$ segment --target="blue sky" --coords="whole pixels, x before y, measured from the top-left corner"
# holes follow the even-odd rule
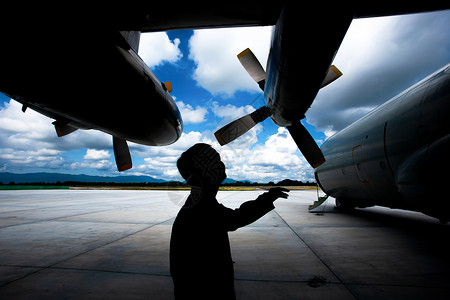
[[[231,121],[264,105],[263,94],[242,67],[235,55],[249,46],[264,66],[267,58],[271,31],[270,27],[194,30],[190,30],[145,34],[141,35],[139,54],[161,81],[171,81],[173,88],[172,95],[181,111],[184,121],[184,133],[180,140],[173,145],[162,147],[149,147],[130,143],[134,169],[119,174],[115,165],[111,137],[99,131],[78,131],[62,138],[57,138],[51,120],[28,109],[24,115],[19,104],[0,94],[0,170],[19,173],[45,171],[78,174],[115,175],[144,174],[168,180],[181,180],[174,163],[182,152],[197,142],[209,143],[218,150],[227,167],[228,177],[239,180],[246,179],[259,182],[278,181],[287,178],[305,181],[314,181],[313,169],[308,165],[285,129],[275,126],[270,119],[263,122],[239,139],[224,147],[219,146],[213,135],[214,131]],[[345,75],[320,91],[303,123],[320,145],[329,136],[348,125],[387,100],[435,70],[450,62],[450,11],[421,14],[354,20],[333,62]],[[299,29],[299,43],[302,34]]]

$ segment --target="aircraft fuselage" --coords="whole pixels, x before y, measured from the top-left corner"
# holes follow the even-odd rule
[[[449,177],[447,172],[450,166],[450,98],[450,64],[443,68],[393,98],[346,128],[326,140],[321,149],[326,159],[324,164],[315,169],[316,178],[323,190],[329,195],[333,196],[342,204],[350,206],[365,207],[374,205],[420,211],[443,220],[450,220],[450,203],[444,193]]]

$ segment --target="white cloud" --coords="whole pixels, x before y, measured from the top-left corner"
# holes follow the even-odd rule
[[[206,108],[198,106],[194,109],[192,106],[181,101],[177,101],[176,103],[179,109],[182,116],[183,122],[186,124],[192,124],[201,123],[207,120],[205,117],[208,112]]]
[[[90,148],[88,149],[112,149],[112,138],[109,134],[96,130],[78,130],[66,136],[56,139],[55,146],[65,150]]]
[[[105,150],[87,149],[86,153],[83,158],[86,160],[106,160],[110,158],[111,156],[112,155],[108,152],[110,151]]]
[[[214,95],[220,95],[231,97],[237,90],[244,91],[259,92],[260,88],[247,73],[237,59],[237,55],[246,48],[250,48],[265,68],[270,46],[271,27],[253,27],[247,28],[209,29],[195,31],[189,42],[190,53],[189,58],[195,61],[196,65],[193,76],[198,85],[206,89]]]
[[[326,129],[325,127],[324,133],[326,137],[326,139],[332,136],[338,132],[332,129],[334,128],[330,125],[330,127],[329,125]]]
[[[67,167],[72,170],[76,170],[88,168],[89,169],[93,169],[107,171],[112,172],[116,171],[116,166],[111,161],[104,159],[102,160],[93,160],[81,162],[76,162],[72,163]]]
[[[143,172],[148,175],[166,179],[175,177],[179,176],[178,171],[176,165],[176,161],[178,158],[178,156],[171,156],[169,157],[149,157],[144,159],[145,163],[140,165],[136,167],[136,170]]]
[[[5,170],[10,171],[14,171],[18,169],[25,170],[28,168],[46,168],[57,169],[89,167],[91,165],[96,168],[100,168],[99,163],[107,164],[106,159],[108,159],[108,151],[97,149],[112,148],[112,140],[110,136],[104,133],[94,130],[85,131],[79,130],[64,137],[58,138],[52,124],[53,120],[30,109],[23,113],[21,104],[15,101],[4,102],[4,107],[0,107],[0,163],[3,167],[8,166]],[[90,160],[94,159],[99,161],[69,166],[64,155],[67,150],[89,148],[84,158]]]
[[[211,145],[217,149],[218,145],[212,138],[209,137],[212,135],[208,132],[201,133],[196,131],[190,131],[192,132],[183,133],[180,139],[172,145],[159,147],[150,147],[138,145],[130,143],[130,147],[136,148],[132,151],[132,155],[144,157],[144,164],[137,165],[134,167],[137,171],[145,173],[149,175],[168,180],[183,180],[179,174],[176,166],[176,162],[183,152],[192,146],[198,143],[206,143]]]
[[[18,139],[31,139],[38,141],[45,141],[54,137],[56,137],[54,127],[51,123],[52,119],[44,116],[30,109],[23,113],[21,104],[15,101],[5,102],[5,106],[0,109],[0,130],[2,135],[11,136]],[[21,142],[19,140],[15,140],[14,142],[16,146]],[[26,150],[31,145],[27,143]]]
[[[243,144],[235,147],[232,143],[219,149],[222,159],[226,163],[228,177],[239,180],[243,180],[247,179],[253,181],[265,182],[272,181],[277,182],[287,178],[304,181],[313,181],[314,177],[313,170],[302,156],[295,143],[285,128],[278,128],[277,132],[269,137],[264,144],[259,144],[254,142],[247,145]]]
[[[216,116],[221,118],[224,119],[224,122],[230,122],[235,120],[246,115],[255,111],[254,107],[250,105],[242,106],[236,106],[231,104],[223,105],[219,105],[219,103],[213,100],[211,109]]]
[[[248,160],[250,164],[264,166],[275,166],[286,171],[287,171],[296,166],[304,165],[306,163],[300,159],[300,153],[297,147],[286,128],[278,128],[278,132],[268,138],[264,145],[258,145],[253,151],[254,155]]]
[[[11,171],[10,167],[22,169],[30,166],[34,167],[59,168],[64,164],[63,151],[53,146],[54,141],[57,140],[56,134],[50,118],[41,115],[29,109],[24,114],[21,109],[22,105],[15,101],[4,102],[4,106],[0,108],[0,161],[5,171]]]
[[[337,131],[342,129],[416,82],[448,63],[450,59],[450,39],[448,39],[450,24],[450,10],[437,12],[377,18],[358,19],[353,21],[333,62],[344,74],[341,78],[320,91],[307,114],[308,122],[320,130]]]
[[[180,40],[177,38],[172,41],[168,37],[167,33],[163,32],[156,32],[154,33],[145,33],[141,34],[138,54],[150,68],[160,65],[166,62],[171,63],[175,63],[183,56],[179,48]]]
[[[0,165],[4,171],[28,171],[32,168],[40,168],[53,169],[61,171],[68,170],[74,171],[88,169],[111,173],[116,172],[116,167],[112,158],[112,144],[110,135],[94,130],[88,131],[80,130],[62,138],[57,137],[50,119],[31,110],[23,114],[18,103],[12,101],[0,110]],[[160,178],[182,180],[176,167],[176,161],[185,150],[197,143],[203,142],[212,145],[221,155],[227,166],[228,177],[240,180],[248,179],[255,181],[277,181],[286,178],[291,178],[305,181],[311,179],[309,168],[285,129],[281,128],[263,144],[258,144],[258,134],[262,129],[261,125],[257,125],[247,134],[228,145],[223,147],[219,146],[213,135],[213,131],[206,130],[202,132],[195,131],[185,132],[177,142],[169,146],[159,147],[151,147],[129,143],[134,162],[134,171]],[[214,103],[210,109],[224,121],[231,121],[254,110],[252,106],[221,105]],[[72,156],[67,160],[66,152],[75,149],[86,149],[81,161],[76,161]],[[186,107],[190,111],[200,113],[199,108]],[[140,157],[144,157],[143,162],[138,162]],[[11,127],[9,121],[17,125]]]
[[[60,151],[67,151],[67,150],[88,148],[97,149],[108,149],[112,148],[112,139],[110,135],[96,130],[79,130],[58,139],[56,132],[52,123],[54,120],[29,109],[24,113],[21,110],[21,104],[12,100],[4,103],[4,107],[0,108],[0,147],[28,150],[53,149]]]
[[[30,165],[42,167],[46,166],[49,167],[60,167],[63,160],[60,156],[61,152],[56,150],[49,149],[33,150],[17,150],[9,148],[0,148],[0,159],[8,160],[10,164],[23,166]]]

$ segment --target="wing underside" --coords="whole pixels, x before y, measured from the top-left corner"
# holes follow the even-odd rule
[[[143,32],[163,31],[174,30],[230,27],[243,26],[257,26],[274,25],[279,17],[282,8],[286,1],[271,2],[270,5],[261,5],[261,1],[227,1],[207,5],[188,2],[184,4],[177,4],[173,7],[167,8],[165,3],[156,5],[153,3],[144,8],[139,7],[137,10],[130,9],[127,13],[120,12],[122,14],[115,19],[124,27],[129,27],[125,30],[139,30]],[[450,9],[450,5],[438,1],[437,3],[421,4],[408,3],[400,8],[392,8],[391,5],[385,6],[378,4],[373,6],[365,4],[360,8],[352,6],[340,6],[336,11],[337,17],[341,11],[355,11],[354,18],[362,18],[405,14],[425,12],[439,10]],[[309,11],[303,6],[299,8],[299,18],[303,15],[320,14],[320,11]]]

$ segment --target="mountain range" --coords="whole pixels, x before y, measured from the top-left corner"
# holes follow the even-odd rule
[[[72,181],[81,182],[97,182],[134,183],[145,183],[149,182],[154,183],[160,183],[167,181],[160,179],[149,176],[137,176],[133,175],[113,176],[96,176],[81,174],[76,175],[72,174],[54,173],[41,172],[39,173],[26,173],[20,174],[5,172],[0,172],[0,183],[7,184],[11,182],[20,183],[39,183],[37,182],[51,183]]]
[[[84,182],[127,183],[163,183],[168,181],[165,180],[144,175],[132,175],[110,176],[97,176],[81,174],[76,175],[72,174],[54,173],[41,172],[39,173],[23,173],[23,174],[4,172],[0,172],[0,183],[7,184],[11,182],[18,183],[57,183],[58,181],[62,183],[70,181],[75,182]],[[228,177],[223,183],[236,183],[237,181]]]

